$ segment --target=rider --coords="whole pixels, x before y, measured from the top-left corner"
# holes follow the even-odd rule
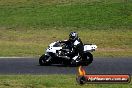
[[[67,56],[69,56],[72,57],[72,59],[74,59],[74,60],[78,58],[78,56],[80,56],[83,57],[83,50],[84,50],[84,47],[82,42],[81,39],[78,37],[78,34],[76,32],[72,32],[69,34],[69,40],[66,41],[60,41],[60,42],[66,43],[67,46],[70,49],[71,52],[68,53]],[[78,55],[79,54],[79,55]]]

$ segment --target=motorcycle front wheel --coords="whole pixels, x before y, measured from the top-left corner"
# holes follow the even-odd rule
[[[47,57],[44,53],[39,59],[39,62],[40,66],[45,66],[50,65],[50,62],[45,61],[50,57],[48,55]]]

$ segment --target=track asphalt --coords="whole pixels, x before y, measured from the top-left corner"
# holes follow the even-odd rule
[[[9,75],[24,74],[31,74],[38,75],[55,74],[76,74],[78,70],[78,67],[68,67],[61,65],[42,66],[39,66],[38,59],[39,58],[0,58],[0,75],[5,75],[5,74]],[[88,66],[83,66],[83,67],[85,70],[87,74],[128,74],[132,75],[132,58],[130,57],[125,58],[125,57],[123,58],[94,58],[94,59],[93,63]]]

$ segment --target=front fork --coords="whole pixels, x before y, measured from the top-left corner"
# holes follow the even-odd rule
[[[45,58],[48,63],[50,61],[52,57],[47,53],[45,54],[46,58]]]

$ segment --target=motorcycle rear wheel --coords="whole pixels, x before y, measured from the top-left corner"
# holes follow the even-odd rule
[[[85,53],[84,52],[83,61],[85,62],[82,64],[86,66],[92,63],[93,59],[93,55],[89,52]]]

